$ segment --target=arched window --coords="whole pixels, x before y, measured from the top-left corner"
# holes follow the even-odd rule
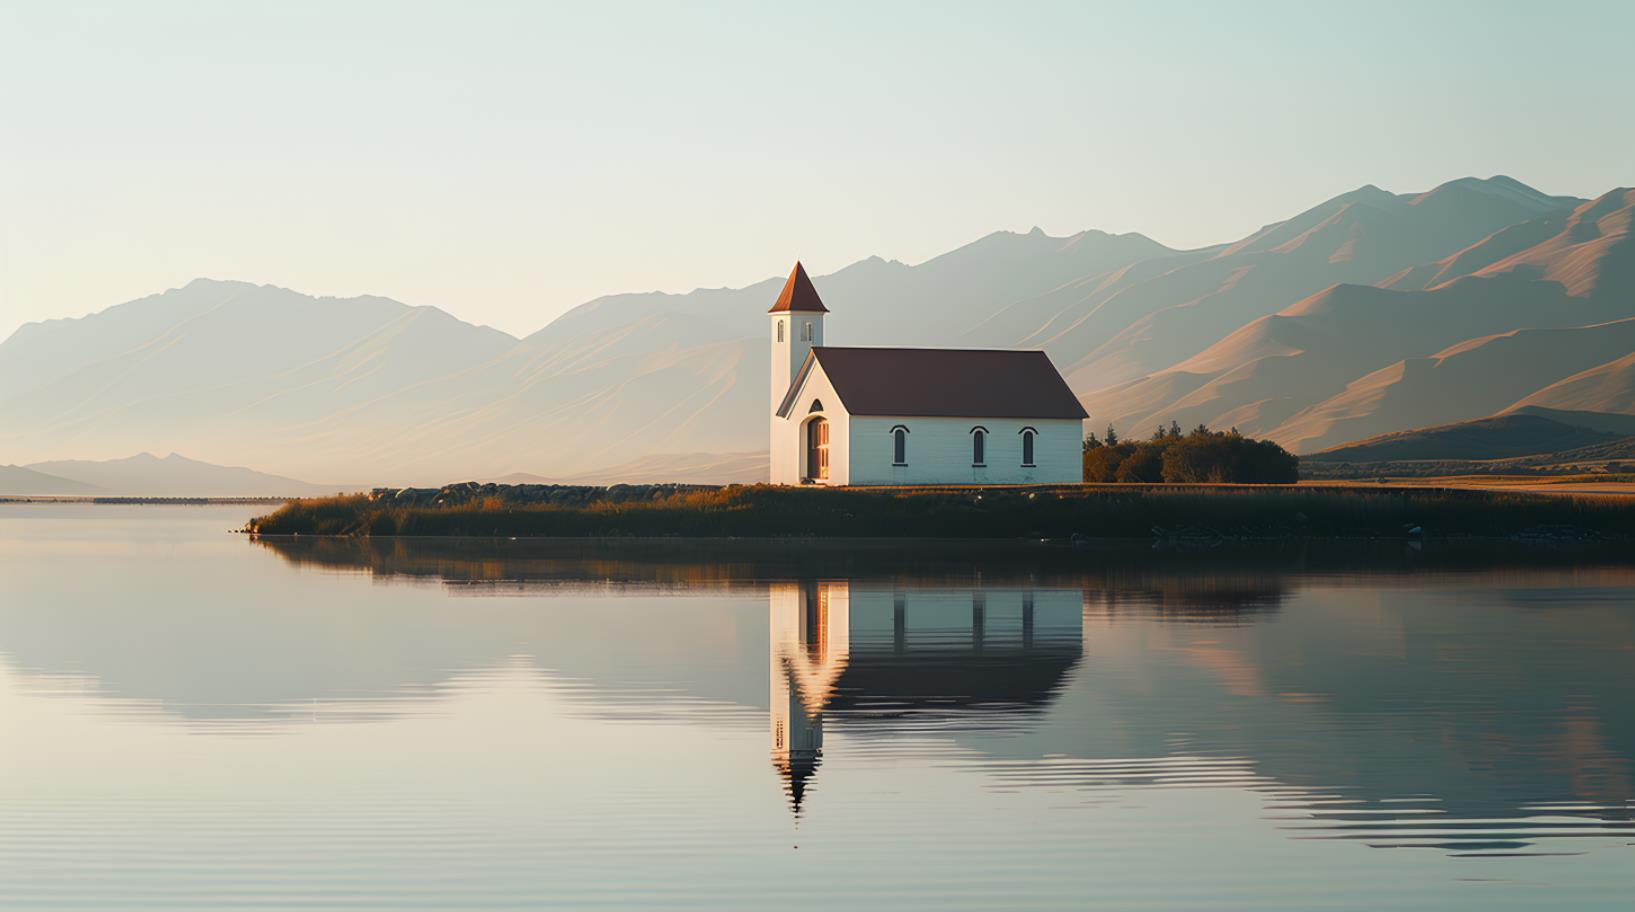
[[[1035,444],[1036,430],[1030,426],[1021,430],[1022,452],[1021,464],[1025,467],[1035,467]]]
[[[972,466],[977,467],[985,466],[985,445],[987,430],[980,426],[972,429],[971,433],[972,443]]]
[[[809,414],[818,413],[824,410],[821,400],[814,399],[809,409]]]
[[[803,323],[801,341],[813,341],[813,324],[809,321]]]
[[[905,426],[899,425],[892,428],[893,448],[893,466],[903,466],[907,465],[906,456],[906,442],[908,430]]]
[[[778,320],[776,323],[776,341],[780,343],[784,342],[784,321]]]

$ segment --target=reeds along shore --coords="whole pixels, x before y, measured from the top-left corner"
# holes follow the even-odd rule
[[[541,502],[518,487],[470,484],[429,492],[434,497],[393,497],[390,492],[292,501],[272,513],[252,520],[244,531],[260,535],[419,536],[970,538],[1120,538],[1141,537],[1258,538],[1496,536],[1571,539],[1635,539],[1635,497],[1566,497],[1467,490],[1358,487],[1093,485],[1029,488],[938,488],[816,489],[756,485],[703,489],[669,486],[551,489],[568,495]]]

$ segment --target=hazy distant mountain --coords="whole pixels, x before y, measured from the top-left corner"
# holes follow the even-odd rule
[[[0,495],[89,495],[105,493],[94,486],[80,482],[51,475],[21,466],[11,465],[0,465]]]
[[[1635,194],[1617,190],[1562,217],[1552,214],[1493,234],[1440,261],[1436,270],[1419,269],[1395,276],[1382,287],[1341,284],[1241,327],[1199,354],[1150,376],[1084,395],[1092,416],[1133,432],[1174,419],[1187,427],[1200,422],[1270,437],[1305,453],[1387,432],[1490,415],[1522,402],[1596,411],[1617,411],[1616,379],[1593,395],[1555,394],[1549,402],[1529,398],[1562,379],[1599,369],[1635,346],[1635,250],[1628,235]],[[1516,250],[1518,236],[1536,243]],[[1431,272],[1444,276],[1438,283],[1424,279]]]
[[[1039,329],[1015,339],[1015,344],[1048,350],[1076,390],[1095,390],[1162,370],[1198,353],[1245,324],[1339,283],[1375,284],[1419,264],[1436,261],[1517,222],[1566,213],[1581,200],[1545,195],[1507,177],[1456,180],[1421,194],[1394,194],[1369,185],[1342,195],[1230,245],[1176,257],[1148,261],[1114,275],[1099,277],[1017,305]]]
[[[1036,296],[1083,277],[1100,274],[1174,251],[1140,234],[1113,235],[1089,230],[1066,237],[1050,237],[1037,228],[1026,234],[997,232],[913,267],[874,256],[813,280],[820,292],[836,309],[838,330],[859,344],[949,346],[1005,306]],[[766,334],[766,313],[786,277],[780,275],[742,289],[702,289],[681,296],[658,293],[610,295],[574,308],[528,339],[542,351],[555,351],[577,339],[597,336],[664,313],[708,318],[731,338],[752,337],[759,343]]]
[[[507,484],[628,484],[651,483],[717,484],[764,480],[769,470],[769,455],[762,452],[718,454],[711,453],[677,454],[659,454],[582,475],[551,478],[525,473],[514,473],[485,480]]]
[[[1599,431],[1621,437],[1635,437],[1635,413],[1613,413],[1558,409],[1532,405],[1520,405],[1508,410],[1504,414],[1522,414],[1539,416],[1567,425]]]
[[[461,322],[433,308],[413,308],[380,298],[312,298],[282,289],[203,280],[79,320],[30,325],[0,347],[0,376],[32,379],[0,387],[0,451],[35,459],[173,448],[224,462],[248,462],[305,477],[356,477],[361,473],[391,483],[426,483],[518,471],[553,477],[579,477],[663,453],[728,453],[764,450],[768,385],[765,314],[782,277],[742,289],[611,296],[575,308],[525,340]],[[1088,232],[1060,239],[1037,230],[1027,234],[997,233],[917,266],[871,258],[816,280],[846,318],[831,334],[836,341],[929,344],[954,338],[998,309],[1083,274],[1104,271],[1169,250],[1145,237]]]
[[[1618,412],[1635,412],[1635,350],[1627,355],[1562,379],[1520,400],[1519,405],[1579,410]]]
[[[1396,432],[1338,447],[1305,457],[1306,461],[1329,462],[1364,462],[1454,460],[1486,460],[1562,452],[1627,438],[1616,434],[1570,424],[1537,414],[1513,413],[1434,427]]]
[[[1629,233],[1635,195],[1620,190],[1590,202],[1543,194],[1507,177],[1457,180],[1415,195],[1361,187],[1227,245],[1177,252],[1140,235],[997,233],[916,266],[872,257],[813,280],[833,311],[827,337],[836,344],[1038,347],[1047,350],[1091,411],[1093,424],[1141,435],[1157,424],[1236,426],[1307,452],[1393,431],[1481,418],[1524,404],[1601,411],[1635,411],[1635,252]],[[205,280],[79,319],[30,324],[0,345],[0,451],[15,462],[100,457],[144,450],[183,451],[215,463],[248,464],[296,477],[419,485],[519,473],[574,480],[753,479],[764,444],[769,383],[765,315],[781,276],[743,288],[616,295],[581,304],[524,339],[381,298],[315,298],[279,288]]]
[[[303,424],[443,372],[459,371],[513,345],[516,340],[495,330],[467,325],[433,308],[414,308],[381,298],[314,298],[279,288],[201,279],[163,294],[125,304],[85,318],[26,325],[0,346],[0,449],[30,458],[184,449],[228,461],[252,461],[258,445],[273,439],[286,446]]]
[[[335,493],[339,488],[321,486],[239,467],[214,465],[171,454],[161,459],[147,452],[126,458],[102,461],[70,460],[36,463],[25,468],[61,478],[99,494],[138,496],[191,496],[198,497],[269,496],[300,496]],[[81,493],[77,491],[52,491],[51,493]]]

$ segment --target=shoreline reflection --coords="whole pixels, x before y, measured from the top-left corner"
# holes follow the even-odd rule
[[[0,604],[0,654],[26,694],[70,695],[130,723],[179,725],[194,736],[287,735],[311,724],[374,725],[437,714],[446,703],[498,680],[548,693],[558,710],[595,722],[682,725],[727,736],[760,728],[755,749],[796,820],[854,801],[859,758],[912,765],[935,761],[978,776],[984,790],[1033,789],[1080,798],[1140,790],[1233,789],[1254,794],[1287,837],[1485,856],[1569,853],[1635,839],[1635,569],[1594,556],[1535,552],[1531,564],[1488,567],[1461,553],[1295,549],[1253,554],[1154,555],[1147,547],[1092,549],[948,546],[931,550],[671,543],[261,541],[233,551],[238,573],[264,573],[264,589],[131,558],[125,599],[114,606],[96,580],[52,579],[49,599]],[[450,600],[446,594],[521,597]]]
[[[765,592],[768,604],[769,724],[773,769],[796,816],[812,800],[828,735],[853,746],[927,734],[976,753],[975,765],[998,783],[1057,789],[1236,786],[1258,791],[1293,839],[1328,839],[1486,856],[1573,851],[1584,836],[1616,840],[1634,836],[1635,672],[1628,659],[1635,637],[1635,571],[1594,552],[1520,550],[1495,567],[1491,547],[1408,550],[1392,545],[1176,555],[1133,544],[1078,549],[952,544],[934,549],[675,543],[518,543],[520,563],[460,564],[443,547],[394,544],[338,547],[320,559],[283,544],[268,543],[290,561],[347,564],[375,575],[542,591],[587,585]]]

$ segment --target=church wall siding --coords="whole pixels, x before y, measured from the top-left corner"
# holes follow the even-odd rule
[[[849,483],[854,485],[933,484],[1061,484],[1081,481],[1082,422],[1075,419],[1024,419],[873,417],[851,417],[850,426]],[[907,466],[893,466],[892,429],[900,424],[908,429]],[[985,467],[972,467],[971,432],[974,425],[987,428]],[[1022,444],[1020,430],[1030,426],[1037,431],[1034,467],[1021,466]]]

